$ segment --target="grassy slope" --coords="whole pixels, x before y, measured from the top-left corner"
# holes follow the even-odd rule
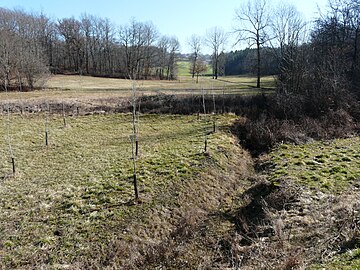
[[[278,149],[269,154],[275,167],[270,171],[270,177],[274,180],[281,178],[292,179],[314,190],[320,190],[328,194],[341,196],[345,192],[349,192],[349,187],[359,185],[360,177],[360,138],[356,137],[345,139],[338,139],[331,141],[317,142],[301,145],[281,145]],[[360,249],[356,249],[349,252],[333,257],[330,262],[322,264],[313,265],[310,269],[360,269]],[[353,214],[359,218],[359,212]],[[359,243],[360,239],[358,234],[357,240]],[[354,198],[359,198],[356,194]]]
[[[224,236],[235,234],[235,225],[220,214],[235,207],[233,199],[247,184],[244,180],[249,169],[248,156],[235,145],[235,140],[227,132],[226,126],[235,118],[230,115],[220,117],[221,131],[209,136],[209,155],[203,155],[204,131],[211,131],[211,123],[199,121],[193,116],[177,116],[145,115],[141,117],[139,171],[140,191],[142,204],[132,205],[131,166],[129,136],[131,132],[130,115],[97,115],[68,118],[69,127],[63,129],[61,117],[50,117],[50,147],[44,147],[44,115],[11,116],[11,129],[18,171],[15,177],[9,176],[10,167],[5,139],[0,142],[0,174],[1,180],[0,201],[0,247],[1,269],[21,269],[47,267],[53,269],[98,267],[102,268],[121,267],[125,269],[155,268],[161,262],[171,262],[168,269],[195,268],[201,265],[214,266],[219,255],[217,247]],[[328,193],[340,193],[359,178],[359,137],[325,142],[317,142],[300,146],[282,145],[270,154],[275,167],[269,175],[274,179],[286,177]],[[351,254],[342,255],[323,265],[315,265],[313,269],[357,269],[359,263],[358,249]],[[0,137],[6,139],[6,117],[1,117]]]
[[[179,61],[177,64],[178,71],[178,75],[181,76],[191,76],[190,71],[189,73],[190,67],[190,62],[186,61]]]
[[[192,116],[165,116],[145,115],[140,118],[140,155],[138,163],[140,194],[143,204],[131,206],[133,194],[129,136],[131,132],[130,115],[88,116],[68,119],[68,128],[62,128],[62,118],[50,117],[50,147],[44,147],[44,115],[30,115],[25,117],[11,116],[11,132],[17,167],[17,172],[14,178],[8,174],[11,170],[5,140],[0,141],[0,246],[1,268],[20,268],[50,266],[60,269],[69,266],[86,267],[86,263],[103,266],[109,252],[106,247],[112,243],[118,247],[127,243],[131,246],[138,239],[149,239],[153,242],[158,241],[170,233],[184,212],[178,209],[217,207],[218,203],[213,204],[205,199],[214,200],[218,192],[218,198],[223,197],[226,186],[223,181],[218,185],[209,183],[208,177],[200,171],[212,171],[226,176],[228,165],[234,163],[240,153],[234,145],[234,139],[225,132],[220,132],[209,136],[210,157],[203,154],[204,132],[211,130],[211,125]],[[131,260],[131,254],[117,255],[114,263],[119,264]],[[220,117],[218,122],[226,127],[235,117],[229,115]],[[0,137],[6,139],[6,117],[1,117],[3,126],[0,130]],[[215,170],[204,169],[214,166]]]
[[[181,76],[191,76],[190,72],[190,62],[188,61],[179,61],[178,64],[178,75]],[[212,75],[211,65],[208,65],[207,71],[203,74],[201,75],[210,76]]]
[[[360,137],[346,139],[338,139],[326,142],[317,142],[301,145],[294,146],[288,145],[281,145],[278,150],[273,151],[271,154],[273,162],[276,164],[270,176],[274,179],[281,177],[295,178],[303,184],[329,192],[338,193],[347,188],[349,184],[354,184],[360,177]]]

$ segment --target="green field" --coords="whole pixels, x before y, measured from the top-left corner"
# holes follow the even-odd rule
[[[189,61],[178,61],[177,65],[178,69],[178,76],[191,76],[190,69],[191,65]],[[200,75],[203,76],[211,76],[212,74],[212,68],[210,64],[209,64],[206,71],[202,74]]]
[[[190,62],[186,61],[180,61],[177,63],[178,75],[181,76],[191,76],[190,71],[189,72],[190,68]]]

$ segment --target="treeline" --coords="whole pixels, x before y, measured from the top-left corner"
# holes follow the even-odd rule
[[[270,8],[265,0],[256,0],[245,3],[245,11],[239,15],[256,20],[263,25],[259,35],[247,37],[251,40],[259,41],[259,47],[225,53],[225,75],[231,75],[255,73],[260,71],[262,75],[276,74],[277,80],[277,92],[285,96],[290,96],[298,101],[298,105],[303,100],[311,100],[312,104],[308,111],[312,111],[316,115],[320,114],[328,108],[337,109],[341,102],[352,97],[360,98],[360,0],[330,0],[327,11],[313,23],[312,30],[308,30],[295,8],[289,5],[283,5],[274,11],[273,18],[265,11]],[[251,35],[255,35],[249,27],[240,31],[246,31],[250,29]],[[263,22],[257,16],[261,11]]]
[[[30,14],[20,10],[11,10],[0,7],[0,83],[3,88],[32,89],[39,84],[48,73],[72,73],[97,76],[103,76],[142,79],[155,77],[159,79],[176,79],[176,58],[180,45],[176,37],[162,36],[152,23],[137,22],[134,18],[127,25],[117,26],[105,18],[84,14],[79,19],[71,18],[58,19],[54,21],[43,14]]]
[[[330,109],[335,110],[340,108],[347,109],[349,101],[356,97],[359,101],[360,95],[360,60],[359,56],[360,42],[360,0],[351,0],[346,1],[330,1],[329,12],[321,18],[319,18],[310,34],[310,42],[299,45],[289,44],[281,48],[279,54],[278,93],[300,100],[311,100],[311,106],[306,109],[315,116],[323,113]]]
[[[274,95],[257,97],[248,103],[251,108],[256,108],[250,113],[243,112],[247,120],[238,124],[236,129],[244,145],[258,153],[271,148],[275,144],[279,142],[301,142],[309,138],[324,139],[347,136],[360,133],[360,11],[360,0],[330,1],[328,13],[317,20],[312,31],[308,42],[304,43],[291,42],[283,45],[276,50],[277,54],[278,67],[276,92]]]
[[[224,71],[222,75],[256,75],[256,61],[257,53],[256,49],[249,48],[242,50],[231,51],[225,54],[225,60],[223,69]],[[261,63],[261,76],[271,75],[275,75],[279,73],[279,62],[274,54],[277,49],[267,48],[261,48],[261,57],[263,60]]]

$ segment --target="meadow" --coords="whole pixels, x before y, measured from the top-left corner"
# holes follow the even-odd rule
[[[265,155],[254,159],[239,143],[239,139],[232,134],[233,123],[240,117],[233,114],[189,115],[139,113],[139,154],[137,162],[139,201],[134,200],[131,138],[132,132],[132,115],[127,113],[65,113],[66,127],[62,114],[46,111],[34,113],[15,111],[8,115],[5,109],[0,116],[0,269],[153,269],[160,266],[169,269],[219,268],[236,266],[235,256],[248,256],[248,267],[257,267],[267,260],[277,258],[273,265],[281,266],[295,249],[306,247],[310,251],[319,234],[326,234],[332,238],[339,219],[343,223],[341,240],[351,236],[348,218],[334,216],[357,208],[357,187],[360,175],[360,142],[358,137],[328,141],[316,141],[301,145],[281,144]],[[8,103],[20,104],[25,107],[30,104],[65,103],[113,104],[117,106],[129,106],[133,83],[119,79],[56,75],[51,77],[44,89],[31,92],[0,93],[3,110]],[[215,81],[205,75],[197,85],[190,76],[182,76],[176,81],[136,81],[137,96],[141,97],[155,95],[174,95],[183,96],[208,94],[246,95],[273,91],[274,77],[263,78],[265,90],[255,89],[255,77],[222,77]],[[241,219],[240,213],[246,213],[249,196],[256,185],[271,187],[272,191],[261,199],[269,204],[257,229],[268,226],[271,233],[262,238],[251,236],[254,245],[245,246],[243,251],[238,251]],[[356,269],[359,263],[358,250],[354,247],[352,253],[345,253],[324,264],[313,264],[314,269],[343,269]],[[280,246],[274,223],[279,216],[286,225],[281,235],[288,235]],[[17,170],[13,176],[9,144],[9,137]],[[265,170],[256,173],[254,163],[264,163]],[[281,210],[270,206],[274,198],[278,198]],[[45,146],[45,129],[47,125],[49,146]],[[261,214],[263,204],[254,209]],[[299,195],[299,200],[294,202],[290,197]],[[306,231],[307,226],[313,226],[314,230]],[[276,255],[266,255],[276,249]],[[339,202],[330,205],[329,201]]]
[[[60,103],[73,103],[84,104],[89,103],[101,105],[108,104],[113,105],[120,99],[128,99],[132,94],[133,83],[129,80],[113,78],[105,78],[74,75],[51,75],[49,79],[42,89],[29,92],[10,92],[8,93],[0,92],[0,103],[4,104],[8,102],[22,104],[40,104],[48,101]],[[197,84],[191,76],[180,76],[177,80],[173,81],[159,80],[138,80],[135,85],[138,96],[161,95],[202,95],[203,93],[213,95],[253,95],[259,93],[271,93],[275,85],[274,77],[264,77],[262,80],[266,88],[261,90],[256,88],[256,79],[248,76],[232,77],[220,77],[217,81],[208,76],[202,76]]]
[[[0,141],[0,177],[1,181],[0,200],[0,245],[1,267],[10,269],[51,266],[59,270],[70,265],[101,264],[98,260],[104,260],[102,252],[110,252],[105,248],[110,242],[125,238],[121,243],[132,243],[136,237],[144,236],[159,241],[161,235],[168,235],[184,213],[178,209],[185,203],[194,208],[197,203],[211,205],[205,198],[203,192],[213,190],[207,195],[214,201],[216,196],[210,197],[224,189],[200,175],[214,167],[224,178],[228,173],[228,165],[236,159],[237,149],[234,138],[226,131],[236,116],[224,115],[217,118],[219,131],[208,136],[208,146],[206,154],[204,150],[204,142],[205,134],[212,130],[212,122],[202,119],[198,120],[196,116],[144,115],[140,116],[139,133],[138,182],[141,203],[135,203],[133,199],[131,147],[130,141],[131,129],[131,115],[127,114],[69,117],[65,128],[60,116],[49,117],[49,145],[45,146],[44,129],[45,115],[12,115],[10,131],[17,171],[13,176],[11,172],[11,163],[5,139]],[[0,131],[0,138],[7,138],[7,117],[2,116],[1,121],[3,125]],[[127,259],[132,254],[122,254],[118,261]],[[162,219],[149,224],[149,219],[155,218]],[[163,211],[167,212],[172,211],[172,216],[164,215]],[[186,201],[181,200],[184,195],[188,196]],[[199,190],[201,183],[203,190]]]

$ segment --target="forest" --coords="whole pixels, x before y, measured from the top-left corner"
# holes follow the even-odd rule
[[[61,73],[113,77],[122,77],[143,79],[154,77],[161,79],[173,79],[175,75],[175,56],[179,51],[179,43],[176,37],[161,36],[155,26],[151,23],[138,22],[134,19],[124,26],[116,27],[108,19],[84,14],[80,19],[70,18],[51,20],[44,14],[31,14],[21,10],[9,10],[2,7],[0,11],[1,23],[1,61],[2,87],[6,84],[11,88],[34,88],[36,81],[40,80],[50,72],[54,74]]]

